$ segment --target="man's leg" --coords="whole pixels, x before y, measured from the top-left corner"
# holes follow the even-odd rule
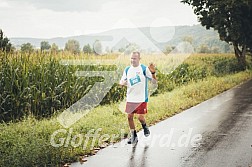
[[[134,113],[130,114],[128,114],[128,121],[131,132],[131,137],[128,141],[128,144],[132,144],[137,143],[138,140],[137,135],[135,128],[134,122],[133,117],[134,119]]]
[[[146,124],[146,123],[145,119],[144,114],[138,114],[138,120],[139,120],[141,124]]]
[[[138,114],[138,119],[141,123],[144,131],[144,134],[147,138],[150,134],[150,132],[148,126],[147,127],[145,119],[144,114]]]
[[[130,113],[132,114],[128,114],[128,120],[129,126],[131,130],[134,129],[135,129],[134,120],[133,122],[134,114],[135,113]]]

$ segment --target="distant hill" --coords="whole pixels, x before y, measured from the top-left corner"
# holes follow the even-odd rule
[[[32,38],[10,38],[11,43],[16,47],[20,47],[24,43],[29,42],[37,48],[40,48],[40,41],[47,41],[51,44],[53,43],[57,44],[60,48],[64,48],[66,42],[70,39],[74,39],[79,41],[81,49],[86,44],[94,45],[92,44],[97,40],[101,40],[103,48],[107,48],[105,47],[116,49],[123,48],[129,43],[136,43],[141,49],[148,50],[155,50],[159,49],[163,50],[167,45],[174,46],[178,45],[182,41],[184,37],[192,37],[192,43],[195,48],[199,47],[200,45],[204,44],[211,48],[214,47],[218,47],[223,51],[227,45],[225,42],[219,40],[218,32],[211,30],[207,30],[200,25],[194,25],[192,26],[187,26],[165,27],[153,27],[131,28],[127,28],[115,29],[96,34],[84,35],[68,37],[64,37],[46,39]],[[157,39],[161,39],[161,41],[154,41]],[[167,35],[167,41],[164,39]]]

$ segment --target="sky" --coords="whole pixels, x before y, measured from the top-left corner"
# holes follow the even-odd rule
[[[51,38],[56,37],[65,37],[96,33],[118,28],[147,27],[170,26],[199,24],[196,16],[190,6],[181,3],[180,0],[102,0],[0,0],[0,29],[2,29],[5,35],[10,38],[15,37]]]

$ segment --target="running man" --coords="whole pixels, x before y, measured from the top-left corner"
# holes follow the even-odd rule
[[[131,55],[131,66],[125,68],[123,75],[120,81],[120,85],[122,85],[127,86],[127,90],[126,107],[125,112],[127,113],[128,117],[128,121],[131,132],[131,136],[128,141],[128,144],[133,144],[138,142],[138,139],[137,134],[135,129],[135,125],[133,120],[134,116],[134,114],[138,114],[138,119],[140,122],[144,131],[144,134],[147,138],[150,134],[150,132],[148,127],[146,124],[145,117],[144,117],[147,112],[148,92],[148,80],[151,80],[153,84],[157,83],[157,79],[155,73],[155,67],[153,63],[151,63],[148,67],[144,66],[146,65],[140,64],[140,52],[133,52]]]

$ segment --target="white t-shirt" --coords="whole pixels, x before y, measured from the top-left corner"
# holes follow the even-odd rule
[[[137,103],[144,102],[148,102],[148,79],[153,79],[152,76],[152,75],[148,67],[145,66],[140,64],[138,67],[132,67],[134,66],[126,67],[123,73],[123,75],[120,81],[120,85],[121,84],[126,80],[127,80],[127,97],[126,101],[129,102],[133,102]],[[144,67],[146,76],[144,74],[142,66]],[[128,68],[128,72],[127,69],[127,67]],[[127,74],[126,73],[127,70]]]

